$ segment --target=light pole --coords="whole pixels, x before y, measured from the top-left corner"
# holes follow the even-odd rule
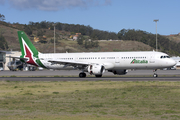
[[[57,24],[53,24],[54,28],[54,53],[56,53],[55,42],[55,25]]]
[[[158,51],[157,46],[157,21],[159,21],[159,19],[155,19],[154,22],[156,22],[156,51]]]

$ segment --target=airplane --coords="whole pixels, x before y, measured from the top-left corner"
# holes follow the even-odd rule
[[[22,55],[19,57],[15,57],[26,63],[37,66],[38,67],[42,67],[48,69],[55,69],[59,70],[66,69],[77,69],[83,71],[79,73],[79,77],[82,78],[86,77],[86,73],[88,73],[91,75],[95,75],[95,77],[102,77],[103,73],[106,71],[114,73],[116,75],[124,75],[129,71],[126,69],[153,69],[154,73],[153,77],[158,77],[158,74],[156,73],[157,69],[166,68],[172,67],[177,63],[166,54],[161,52],[150,51],[128,52],[97,52],[83,53],[85,52],[79,53],[42,53],[38,51],[23,31],[18,31],[18,36]]]

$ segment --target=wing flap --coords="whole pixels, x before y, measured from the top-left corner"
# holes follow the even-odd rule
[[[89,65],[91,63],[85,62],[81,62],[69,60],[51,60],[47,61],[53,63],[51,64],[56,64],[54,63],[58,64],[62,64],[67,65],[68,64],[72,66],[77,65]]]

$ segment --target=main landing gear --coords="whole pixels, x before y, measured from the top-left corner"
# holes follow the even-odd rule
[[[156,69],[153,71],[154,73],[153,77],[155,78],[158,77],[158,74],[156,73],[157,69]]]
[[[80,73],[79,74],[80,79],[81,78],[85,78],[86,77],[86,73],[82,72]]]
[[[80,79],[81,78],[85,78],[86,77],[86,73],[82,72],[80,73],[79,74]],[[102,77],[102,75],[95,75],[96,78],[98,78]]]
[[[98,78],[102,77],[102,75],[95,75],[96,78]]]

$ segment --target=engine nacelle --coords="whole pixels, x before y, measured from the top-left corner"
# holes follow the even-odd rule
[[[88,71],[90,74],[97,75],[102,75],[105,71],[105,69],[103,65],[97,64],[93,64],[88,66]]]
[[[124,69],[119,69],[115,70],[109,71],[112,72],[115,74],[119,75],[123,75],[127,74],[128,70]]]

